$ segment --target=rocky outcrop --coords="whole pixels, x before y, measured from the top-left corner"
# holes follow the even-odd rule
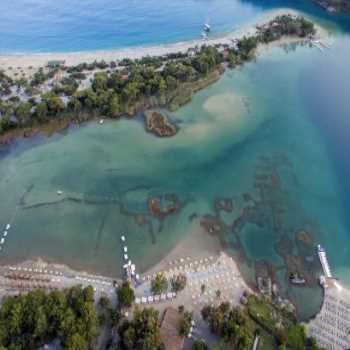
[[[152,216],[157,218],[160,220],[164,220],[167,216],[178,213],[181,209],[182,205],[176,194],[172,193],[170,194],[166,194],[162,196],[156,196],[148,198],[148,205],[149,211]]]
[[[151,132],[158,136],[163,137],[167,137],[174,136],[177,132],[177,128],[175,125],[171,123],[167,115],[158,111],[147,111],[143,114],[145,114],[145,121],[146,129]]]

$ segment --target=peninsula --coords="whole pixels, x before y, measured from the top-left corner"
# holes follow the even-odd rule
[[[202,46],[185,46],[179,51],[172,51],[156,56],[145,56],[141,58],[112,60],[108,63],[104,60],[69,65],[63,60],[47,61],[45,66],[30,66],[25,70],[19,67],[16,72],[12,66],[4,67],[5,58],[0,58],[0,64],[3,69],[0,73],[0,126],[1,142],[5,143],[19,135],[29,136],[48,126],[59,128],[74,123],[78,123],[95,118],[119,118],[123,116],[132,116],[149,108],[162,107],[175,110],[191,100],[193,93],[217,81],[226,67],[233,68],[253,58],[257,47],[272,42],[278,42],[283,38],[294,40],[309,40],[316,35],[315,25],[301,16],[294,14],[281,14],[264,24],[256,26],[252,32],[239,38],[226,37],[205,42],[201,42]]]

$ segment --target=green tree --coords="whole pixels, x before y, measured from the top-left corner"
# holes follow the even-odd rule
[[[32,105],[28,102],[21,102],[16,109],[16,116],[22,125],[25,125],[29,123],[31,118],[31,111]]]
[[[187,278],[186,275],[182,274],[179,274],[171,279],[171,286],[173,291],[176,292],[182,291],[186,286],[187,282]]]
[[[134,291],[131,287],[129,282],[124,282],[121,287],[118,288],[117,292],[118,302],[120,307],[124,307],[128,308],[131,307],[135,299],[135,296]]]
[[[160,95],[164,95],[166,93],[167,89],[167,84],[165,80],[163,79],[165,78],[160,78],[159,83],[159,93]]]
[[[22,311],[23,311],[22,307],[22,303],[14,302],[11,311],[9,312],[8,319],[9,329],[9,333],[11,337],[16,337],[21,335],[22,317]]]
[[[197,340],[193,343],[192,348],[192,350],[209,350],[209,348],[205,342],[204,340]]]
[[[82,104],[78,97],[75,95],[73,95],[70,100],[68,104],[68,106],[73,112],[78,113],[82,110]]]
[[[99,72],[97,73],[96,73],[92,82],[92,89],[96,92],[99,90],[107,90],[108,76],[106,72]]]
[[[169,90],[171,91],[175,90],[178,86],[178,82],[176,78],[170,75],[168,76],[166,76],[166,84]]]
[[[121,349],[153,350],[160,350],[161,346],[160,334],[159,315],[158,311],[157,311],[152,308],[146,308],[141,311],[137,307],[134,313],[134,317],[132,321],[124,320],[118,328],[118,331]]]
[[[296,350],[304,350],[306,346],[307,341],[307,337],[305,332],[305,328],[301,325],[300,324],[296,324],[289,328],[287,332],[287,345],[292,348]]]
[[[109,116],[113,118],[115,118],[119,116],[121,111],[121,109],[119,97],[118,95],[114,94],[111,98],[109,102],[108,113]]]
[[[244,57],[242,58],[247,59],[251,58],[252,55],[257,46],[257,38],[255,37],[246,37],[244,36],[243,38],[239,40],[237,45],[239,50],[239,53]]]
[[[128,349],[133,349],[137,339],[136,338],[136,333],[135,329],[131,326],[125,330],[122,335],[123,343],[124,346]]]
[[[46,119],[48,111],[47,104],[45,102],[41,102],[37,104],[35,110],[35,115],[38,119],[40,121],[44,121]]]
[[[182,336],[188,336],[189,332],[190,332],[191,324],[193,319],[193,315],[191,312],[185,311],[182,318],[180,322],[179,334]]]
[[[151,281],[151,287],[152,293],[157,294],[159,294],[167,291],[168,287],[168,282],[164,274],[162,273],[158,273],[155,278]]]
[[[107,309],[111,307],[111,303],[110,299],[106,296],[101,296],[99,300],[99,306],[103,309]]]
[[[43,339],[46,333],[47,325],[48,327],[46,314],[44,308],[44,306],[42,305],[40,305],[36,311],[35,316],[36,320],[35,322],[35,326],[33,334],[33,337],[38,338],[41,340]]]
[[[60,113],[65,109],[65,105],[61,98],[58,96],[52,93],[51,93],[42,98],[44,99],[47,105],[49,115],[55,116]]]
[[[88,347],[88,345],[85,339],[81,335],[76,333],[67,339],[65,346],[65,349],[68,350],[86,350]]]
[[[59,337],[63,344],[72,349],[85,349],[93,343],[98,333],[98,322],[96,310],[94,306],[93,291],[91,287],[83,288],[79,285],[66,290],[55,290],[48,294],[40,290],[30,292],[25,295],[21,295],[15,298],[11,297],[4,297],[0,312],[0,344],[11,349],[29,349],[38,348],[42,346],[44,342],[49,342]]]

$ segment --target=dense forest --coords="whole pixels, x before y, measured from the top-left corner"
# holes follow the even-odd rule
[[[62,119],[70,121],[81,121],[96,116],[115,118],[125,115],[133,115],[136,111],[145,109],[150,106],[178,106],[188,102],[188,91],[183,87],[207,78],[213,71],[222,70],[223,65],[232,68],[252,58],[258,44],[273,41],[287,35],[303,38],[313,35],[315,31],[313,23],[301,17],[286,15],[277,17],[266,25],[259,28],[255,36],[245,37],[228,46],[203,46],[185,53],[170,54],[158,57],[146,57],[136,60],[125,59],[119,62],[112,62],[108,64],[104,62],[85,63],[69,67],[54,67],[46,72],[43,68],[39,69],[31,79],[13,79],[0,71],[0,134],[18,128],[34,127],[55,120]],[[86,88],[79,88],[81,83],[86,80],[86,74],[91,71],[96,72]],[[49,80],[51,83],[49,91],[42,88]],[[59,73],[64,75],[58,82],[54,79]],[[186,98],[178,98],[185,92]]]
[[[83,288],[77,286],[70,289],[61,291],[57,289],[46,295],[42,290],[38,290],[16,297],[10,296],[3,298],[0,315],[0,349],[19,350],[36,349],[41,346],[58,338],[61,342],[65,349],[73,350],[86,349],[94,344],[99,330],[99,323],[97,313],[94,304],[94,293],[92,287]]]
[[[161,313],[151,307],[140,308],[134,305],[134,292],[129,283],[125,281],[116,291],[117,305],[112,306],[110,299],[102,297],[96,303],[92,287],[83,288],[78,286],[63,290],[55,290],[49,293],[40,290],[36,290],[23,295],[5,297],[0,310],[0,350],[24,350],[37,349],[47,344],[59,344],[66,350],[87,350],[96,348],[99,338],[103,333],[105,348],[109,350],[164,350],[161,333],[162,321]],[[226,302],[221,302],[217,306],[207,305],[203,307],[201,314],[211,333],[216,336],[215,349],[227,349],[250,350],[257,335],[266,349],[320,350],[313,339],[307,337],[304,327],[298,323],[294,313],[278,306],[265,297],[247,293],[244,297],[246,301],[240,307],[234,307]],[[187,337],[193,324],[193,313],[186,310],[184,306],[179,306],[178,313],[180,320],[177,332],[179,337]],[[206,342],[200,337],[195,337],[192,342],[194,349],[208,349]],[[108,332],[103,332],[103,328]]]

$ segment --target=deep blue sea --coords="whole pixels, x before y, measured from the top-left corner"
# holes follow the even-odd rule
[[[206,215],[215,215],[215,200],[228,197],[234,201],[233,213],[221,213],[218,219],[226,228],[223,238],[229,252],[236,256],[246,279],[254,280],[256,263],[263,260],[270,262],[277,272],[280,286],[297,304],[303,316],[308,317],[318,310],[321,299],[320,288],[288,288],[286,264],[276,252],[276,246],[282,239],[289,240],[293,250],[291,256],[300,250],[300,259],[317,259],[314,249],[305,251],[296,240],[296,234],[303,229],[311,235],[313,245],[320,243],[325,245],[334,275],[350,286],[350,35],[350,17],[345,15],[329,15],[310,1],[176,0],[161,3],[153,0],[90,0],[86,1],[22,0],[3,0],[0,4],[0,53],[97,50],[170,43],[199,37],[203,22],[210,21],[214,36],[252,22],[270,9],[285,7],[301,10],[331,31],[330,49],[323,52],[307,46],[290,46],[265,51],[255,60],[225,74],[220,81],[195,95],[193,101],[175,113],[174,117],[180,122],[180,131],[174,138],[160,139],[146,133],[141,123],[133,120],[110,121],[99,127],[93,123],[52,137],[18,141],[8,149],[0,149],[5,155],[0,158],[0,227],[11,221],[14,226],[0,255],[1,263],[13,263],[37,257],[68,264],[73,267],[115,276],[119,274],[121,262],[120,232],[125,232],[134,260],[143,271],[158,261],[183,237],[200,228],[200,219]],[[147,201],[150,196],[162,196],[165,205],[174,194],[184,203],[183,211],[160,222],[149,215]],[[239,229],[231,224],[255,202],[254,215]],[[267,173],[275,182],[259,192],[256,185]],[[56,193],[59,188],[66,196],[58,198]],[[256,225],[255,219],[263,220],[263,226]],[[245,202],[247,193],[255,201]]]
[[[19,52],[60,52],[124,48],[129,46],[150,45],[168,43],[199,38],[203,23],[208,22],[212,25],[213,35],[219,34],[233,29],[252,21],[266,10],[277,7],[290,7],[299,9],[319,16],[326,17],[324,13],[308,0],[285,1],[277,0],[270,1],[224,0],[176,0],[159,2],[155,0],[40,0],[1,0],[0,5],[0,53]]]

